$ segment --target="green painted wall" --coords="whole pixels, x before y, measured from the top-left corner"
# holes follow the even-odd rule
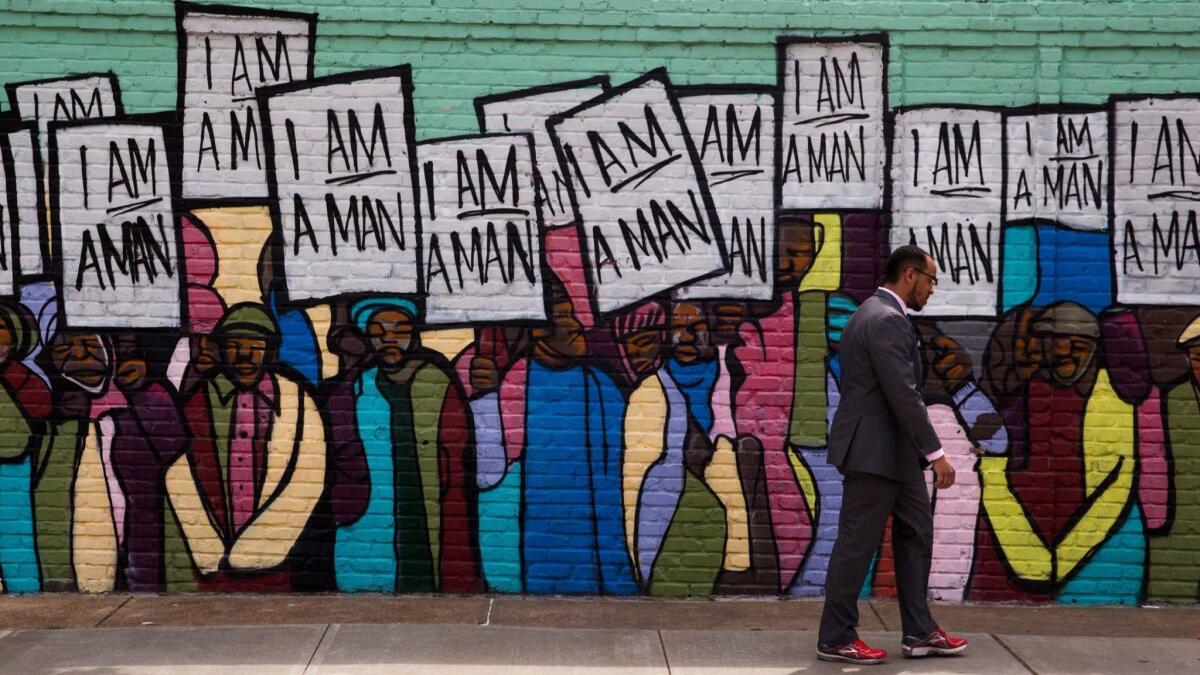
[[[773,82],[775,37],[782,33],[841,33],[887,31],[891,40],[891,105],[943,102],[1018,105],[1040,101],[1102,102],[1111,93],[1200,91],[1200,2],[857,2],[669,0],[586,2],[578,0],[338,0],[246,0],[239,5],[318,12],[317,75],[406,62],[414,64],[419,137],[476,131],[471,102],[478,95],[607,71],[617,83],[654,67],[666,66],[679,84],[715,81]],[[0,70],[9,81],[111,68],[120,78],[127,111],[144,112],[173,107],[175,87],[174,7],[169,0],[7,0],[0,11]]]

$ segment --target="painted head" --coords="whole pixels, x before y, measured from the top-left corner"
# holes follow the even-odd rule
[[[146,356],[146,350],[142,348],[137,337],[132,334],[122,333],[112,337],[113,352],[115,357],[116,365],[114,372],[114,378],[118,387],[124,391],[140,390],[148,383],[148,368]]]
[[[1177,342],[1178,346],[1186,352],[1192,378],[1195,383],[1200,384],[1200,317],[1197,317],[1186,326],[1179,336]]]
[[[914,245],[905,245],[893,250],[889,256],[885,268],[885,281],[884,286],[898,295],[912,312],[922,310],[932,295],[938,283],[937,268],[935,260],[922,249]]]
[[[682,301],[672,303],[669,327],[672,344],[672,355],[675,360],[685,365],[710,360],[716,356],[716,351],[712,344],[707,316],[702,306],[696,303]]]
[[[252,303],[243,303],[230,308],[213,331],[219,346],[221,364],[226,375],[234,385],[242,389],[248,389],[256,385],[265,371],[274,362],[274,353],[279,341],[279,328],[264,306]]]
[[[549,312],[549,324],[532,329],[531,334],[535,341],[534,355],[545,364],[562,365],[587,354],[588,347],[582,324],[574,313],[573,305],[565,287],[556,277],[546,275],[546,300]]]
[[[1074,384],[1086,373],[1094,359],[1100,334],[1099,324],[1094,314],[1076,302],[1064,301],[1045,307],[1032,322],[1032,333],[1040,339],[1042,361],[1055,381],[1064,386]]]
[[[662,304],[656,301],[647,301],[613,317],[612,323],[613,331],[621,358],[621,366],[631,381],[637,381],[661,366],[662,345],[666,327],[666,312]]]
[[[398,297],[384,297],[361,300],[351,309],[351,319],[359,330],[365,335],[381,369],[388,371],[400,368],[408,354],[420,344],[415,326],[418,313],[416,304],[409,299]]]
[[[26,358],[37,346],[39,338],[36,322],[28,310],[21,305],[8,300],[0,300],[0,365],[13,361],[20,361]]]
[[[776,280],[777,286],[791,288],[797,286],[811,267],[823,244],[824,230],[820,225],[813,222],[809,216],[782,216],[779,221],[777,247],[777,271]]]
[[[68,331],[55,334],[50,343],[50,363],[65,379],[92,393],[98,393],[104,389],[110,370],[111,358],[108,346],[100,335],[92,333]]]

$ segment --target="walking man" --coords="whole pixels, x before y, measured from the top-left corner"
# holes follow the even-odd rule
[[[939,491],[953,486],[955,471],[943,453],[919,389],[922,378],[917,335],[907,317],[908,310],[921,311],[937,285],[935,261],[917,246],[902,246],[891,253],[886,265],[884,285],[860,306],[845,327],[839,347],[843,375],[840,404],[831,426],[828,459],[843,475],[843,496],[837,540],[833,549],[825,589],[825,603],[820,627],[818,657],[823,660],[868,664],[883,663],[888,653],[869,646],[857,637],[857,598],[887,522],[892,515],[896,581],[903,628],[902,654],[909,657],[956,654],[965,651],[968,641],[947,635],[933,620],[926,599],[931,560],[933,531],[932,509],[921,468],[931,464]]]

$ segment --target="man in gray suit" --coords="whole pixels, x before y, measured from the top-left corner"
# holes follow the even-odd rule
[[[833,549],[825,587],[825,602],[820,629],[818,651],[819,659],[864,664],[881,663],[888,654],[859,640],[855,628],[858,622],[857,600],[874,553],[881,541],[889,514],[893,517],[893,545],[897,590],[903,629],[902,653],[906,656],[961,654],[967,641],[947,635],[933,620],[926,601],[933,540],[932,510],[922,469],[931,465],[939,491],[954,485],[955,471],[942,452],[940,442],[928,416],[920,387],[922,377],[918,338],[906,312],[922,310],[938,283],[936,262],[917,246],[902,246],[891,253],[886,265],[884,285],[858,308],[845,327],[840,344],[842,379],[841,400],[830,430],[828,461],[843,474],[843,496],[837,540]]]

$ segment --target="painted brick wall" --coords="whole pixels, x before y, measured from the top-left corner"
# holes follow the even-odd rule
[[[840,389],[839,338],[850,313],[873,292],[888,248],[914,242],[934,254],[941,285],[914,324],[921,338],[926,406],[960,481],[935,495],[932,596],[943,600],[1030,600],[1085,603],[1197,602],[1200,591],[1200,300],[1200,234],[1193,205],[1200,176],[1200,7],[1172,2],[654,2],[293,0],[220,7],[145,0],[120,2],[9,2],[0,13],[0,63],[9,91],[1,137],[5,202],[0,223],[0,571],[6,591],[219,590],[820,595],[836,531],[841,479],[824,452]],[[894,594],[890,546],[885,539],[863,593]]]

